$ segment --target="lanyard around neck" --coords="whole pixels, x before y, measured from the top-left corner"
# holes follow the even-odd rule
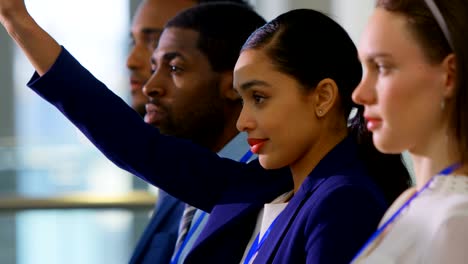
[[[193,226],[191,226],[187,235],[179,249],[171,261],[171,264],[175,264],[178,263],[179,260],[184,249],[188,242],[195,232],[200,225],[202,221],[207,213],[203,211],[201,211],[201,213],[199,217],[198,217]]]
[[[279,214],[273,221],[270,225],[260,240],[260,233],[258,234],[257,235],[249,250],[247,255],[244,261],[244,264],[249,264],[251,260],[254,256],[259,250],[268,236],[271,231],[271,230],[279,217]]]
[[[434,176],[418,191],[413,194],[395,213],[380,227],[377,230],[368,240],[355,257],[354,259],[360,256],[371,243],[384,232],[387,227],[401,214],[403,210],[407,208],[414,199],[420,195],[423,191],[427,189],[435,177],[437,175],[446,176],[450,174],[461,166],[461,163],[456,163],[447,167]]]

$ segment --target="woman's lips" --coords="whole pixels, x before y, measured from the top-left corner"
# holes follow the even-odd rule
[[[371,131],[373,131],[380,127],[382,123],[382,119],[373,117],[365,117],[366,121],[366,125],[368,130]]]
[[[261,139],[249,138],[248,141],[249,146],[250,144],[250,149],[254,154],[258,154],[260,151],[260,150],[264,145],[267,140],[268,139]]]

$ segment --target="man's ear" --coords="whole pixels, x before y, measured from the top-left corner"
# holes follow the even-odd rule
[[[222,97],[232,101],[237,101],[241,99],[240,95],[238,93],[233,87],[233,72],[231,71],[227,71],[220,73],[220,90]]]
[[[318,119],[326,115],[334,105],[338,97],[338,89],[337,85],[335,81],[329,78],[326,78],[319,82],[317,86],[313,92],[313,101],[315,108],[315,113]]]

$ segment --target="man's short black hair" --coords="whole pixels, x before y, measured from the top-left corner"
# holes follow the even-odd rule
[[[184,10],[173,18],[166,24],[166,28],[174,27],[194,30],[199,33],[198,47],[207,57],[211,64],[213,70],[220,72],[223,71],[232,71],[236,62],[243,44],[254,31],[267,22],[251,8],[243,4],[229,3],[220,1],[216,2],[197,5],[191,8]]]

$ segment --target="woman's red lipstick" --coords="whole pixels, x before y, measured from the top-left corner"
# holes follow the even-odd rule
[[[266,140],[267,139],[262,139],[248,138],[248,144],[250,145],[250,149],[252,153],[258,154],[261,148],[265,144]]]

